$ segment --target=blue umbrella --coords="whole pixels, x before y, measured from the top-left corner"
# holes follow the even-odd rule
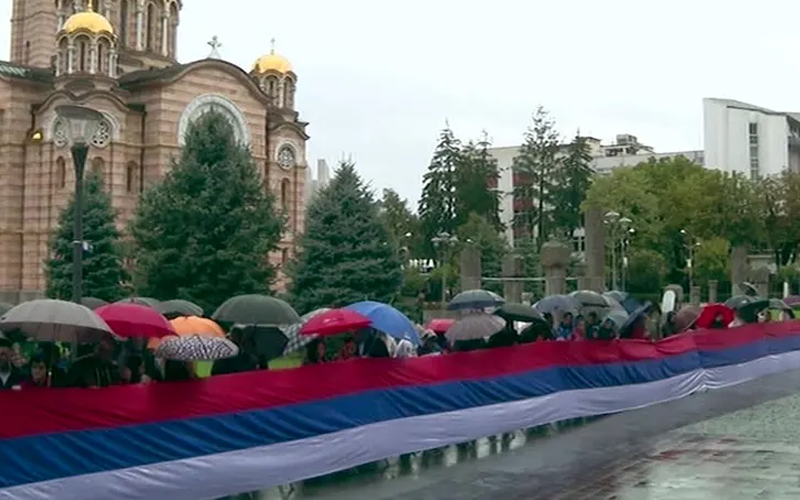
[[[389,305],[372,301],[365,301],[352,304],[345,308],[353,310],[369,318],[372,322],[372,328],[384,333],[394,338],[399,340],[403,339],[408,340],[417,346],[421,345],[420,338],[412,321],[401,312]]]

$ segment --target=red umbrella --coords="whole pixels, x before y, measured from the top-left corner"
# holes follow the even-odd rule
[[[709,304],[704,307],[695,321],[695,326],[700,329],[711,328],[718,316],[721,318],[721,324],[725,327],[735,319],[735,311],[722,303],[716,303],[714,304]]]
[[[426,328],[438,334],[444,334],[449,328],[455,324],[456,320],[448,318],[442,318],[438,319],[433,319],[427,324]]]
[[[372,324],[371,320],[363,315],[353,310],[347,309],[333,309],[317,315],[308,320],[302,327],[298,333],[301,335],[319,335],[324,336],[340,334],[368,327]]]
[[[145,338],[159,338],[176,334],[175,330],[167,319],[155,310],[149,307],[132,303],[113,303],[99,308],[95,311],[109,326],[114,333],[121,337],[130,338],[136,337]]]

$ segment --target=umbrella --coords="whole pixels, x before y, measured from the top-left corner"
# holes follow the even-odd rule
[[[109,326],[116,335],[126,338],[138,337],[143,338],[162,337],[175,334],[175,331],[166,318],[150,307],[132,303],[115,303],[100,307],[95,311]]]
[[[580,309],[580,305],[575,298],[565,295],[553,295],[542,298],[533,307],[542,314],[552,314],[556,312],[571,313],[576,316]]]
[[[172,336],[188,336],[197,335],[224,338],[226,337],[225,331],[216,323],[212,320],[205,318],[194,316],[183,316],[170,320],[168,323],[173,330]],[[148,348],[152,349],[156,349],[161,342],[160,338],[151,338],[148,342]]]
[[[601,323],[607,320],[611,321],[615,324],[618,329],[622,327],[626,322],[629,318],[630,315],[625,311],[616,309],[609,312],[603,319]]]
[[[725,305],[730,308],[736,310],[742,306],[750,303],[757,299],[753,297],[748,296],[744,295],[740,295],[736,296],[733,296],[726,301]]]
[[[701,311],[693,324],[698,328],[705,329],[712,328],[716,322],[717,316],[721,316],[722,327],[725,327],[733,321],[735,317],[735,312],[729,307],[721,303],[707,304]]]
[[[225,338],[202,335],[189,335],[187,336],[178,336],[165,338],[155,350],[155,356],[166,359],[181,361],[213,361],[237,356],[239,349],[237,345]]]
[[[648,302],[641,306],[635,311],[629,315],[626,321],[622,325],[619,330],[621,338],[625,338],[633,334],[632,330],[637,321],[651,312],[654,307],[652,303]]]
[[[4,303],[5,302],[0,302],[0,315],[5,314],[6,312],[14,307],[12,304]]]
[[[360,313],[372,321],[372,328],[388,335],[398,340],[405,339],[410,341],[417,346],[421,345],[420,339],[413,322],[401,312],[389,305],[371,301],[364,301],[349,305],[346,308]]]
[[[544,321],[542,314],[531,306],[517,303],[504,303],[494,314],[508,321],[518,321],[531,323],[535,321]]]
[[[683,307],[675,313],[674,322],[674,333],[681,333],[686,331],[694,325],[701,312],[701,308],[689,305]]]
[[[791,307],[793,307],[800,306],[800,295],[791,295],[784,298],[784,303],[785,303]],[[0,304],[0,310],[2,310],[1,307],[2,307]]]
[[[322,336],[335,335],[358,330],[371,326],[372,321],[360,313],[350,309],[334,309],[315,316],[305,323],[299,331],[299,335],[315,335]]]
[[[41,299],[22,303],[8,311],[0,317],[0,330],[7,332],[18,331],[32,338],[37,341],[87,343],[99,341],[104,335],[113,335],[112,331],[105,321],[88,308],[82,305],[59,300]]]
[[[575,299],[583,307],[608,308],[612,307],[612,305],[618,301],[611,302],[604,296],[596,292],[588,290],[581,290],[570,293],[569,296]]]
[[[757,320],[757,314],[770,307],[770,301],[767,299],[752,298],[751,301],[742,304],[736,308],[736,314],[743,320],[748,323],[755,323]]]
[[[788,312],[793,309],[784,301],[776,298],[771,298],[773,299],[769,299],[769,308],[782,311],[786,311]]]
[[[740,287],[746,296],[755,297],[759,295],[758,289],[752,284],[747,282],[740,283]]]
[[[159,301],[157,299],[146,297],[128,297],[130,298],[121,299],[115,303],[131,303],[141,305],[148,307],[154,308],[158,305]]]
[[[213,320],[220,322],[248,325],[288,325],[301,322],[300,318],[296,311],[286,302],[277,298],[264,295],[253,294],[233,297],[224,302],[212,315]]]
[[[488,314],[473,314],[463,317],[447,330],[445,336],[451,344],[460,341],[475,340],[490,336],[502,330],[505,326],[505,321],[501,318],[497,316]]]
[[[440,318],[431,320],[426,326],[426,328],[438,334],[444,334],[457,320],[450,318]]]
[[[317,335],[299,335],[299,332],[305,322],[318,315],[331,310],[328,308],[321,308],[303,315],[300,322],[290,325],[279,327],[288,340],[287,344],[285,345],[282,355],[287,355],[302,349],[314,339]]]
[[[478,289],[461,292],[451,300],[447,306],[449,310],[459,310],[482,309],[493,307],[497,307],[503,304],[505,300],[494,292]]]
[[[198,305],[186,300],[178,299],[174,299],[158,303],[155,307],[157,311],[169,319],[173,319],[178,317],[191,316],[200,317],[204,315],[204,310]]]
[[[602,294],[607,299],[616,303],[611,305],[615,308],[617,304],[628,313],[632,313],[642,305],[638,300],[630,295],[626,292],[616,291],[610,291]]]
[[[95,310],[103,306],[108,304],[108,302],[101,299],[96,298],[92,297],[83,297],[80,302],[83,305],[90,309]]]
[[[619,303],[621,303],[629,297],[629,293],[620,291],[615,290],[609,291],[603,293],[602,295],[607,298],[610,298],[614,300]]]

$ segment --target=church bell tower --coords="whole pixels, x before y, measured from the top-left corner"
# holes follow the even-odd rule
[[[11,21],[11,61],[18,64],[37,67],[48,68],[52,66],[55,53],[54,36],[59,29],[56,11],[56,4],[54,0],[13,0],[13,5]]]

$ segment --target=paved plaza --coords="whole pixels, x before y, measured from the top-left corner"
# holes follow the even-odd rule
[[[419,457],[397,471],[358,478],[318,488],[304,488],[282,498],[297,498],[395,500],[498,500],[625,500],[762,499],[779,500],[800,499],[800,370],[765,378],[730,388],[698,394],[678,401],[604,418],[591,423],[538,436],[518,437],[512,445],[484,443],[473,452],[461,450],[457,466],[444,458],[437,463],[418,466]]]

